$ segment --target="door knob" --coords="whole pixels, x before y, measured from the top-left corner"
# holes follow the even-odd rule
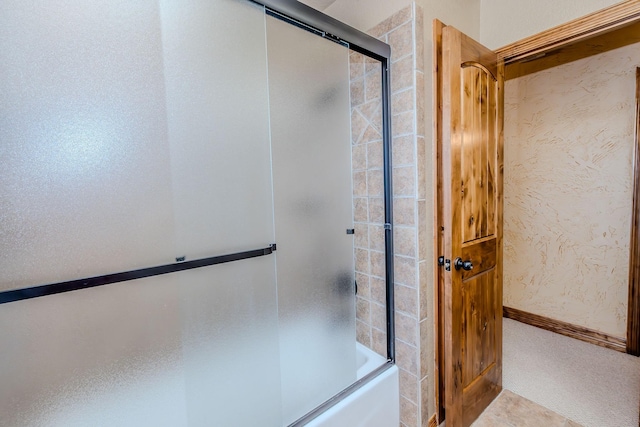
[[[464,261],[459,257],[455,259],[454,265],[456,270],[458,270],[462,269],[466,271],[469,271],[473,269],[473,265],[471,260],[468,260]]]

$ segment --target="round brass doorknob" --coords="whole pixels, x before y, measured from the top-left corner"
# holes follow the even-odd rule
[[[459,256],[454,262],[455,269],[458,270],[462,269],[466,271],[469,271],[473,269],[473,265],[471,260],[469,260],[463,261]]]

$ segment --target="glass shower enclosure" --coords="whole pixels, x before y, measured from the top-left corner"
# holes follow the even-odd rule
[[[294,424],[337,394],[356,384],[356,335],[349,68],[349,43],[299,20],[310,10],[294,2],[254,3],[246,0],[122,1],[51,0],[30,4],[16,0],[5,0],[0,8],[0,246],[0,426],[152,425],[157,426],[279,426]],[[393,363],[393,322],[391,317],[387,359]],[[390,173],[387,169],[387,218],[390,230]],[[391,314],[394,294],[388,289]]]

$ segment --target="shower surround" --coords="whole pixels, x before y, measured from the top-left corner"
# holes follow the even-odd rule
[[[427,223],[427,184],[430,178],[426,169],[425,124],[424,26],[422,8],[414,3],[374,27],[367,33],[392,46],[391,75],[393,195],[394,230],[396,361],[400,371],[400,391],[401,425],[411,427],[428,424],[434,405],[433,376],[433,294],[430,269],[433,264],[428,261],[432,243],[431,222]],[[356,333],[359,342],[386,356],[386,332],[384,266],[384,217],[382,191],[382,167],[381,100],[379,96],[381,81],[379,63],[352,51],[350,57],[352,145],[354,196],[355,245],[354,254],[358,287]]]

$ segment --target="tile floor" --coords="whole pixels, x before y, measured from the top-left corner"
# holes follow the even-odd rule
[[[537,404],[514,393],[505,389],[501,393],[489,406],[472,425],[472,427],[577,427],[581,427],[581,425]]]

